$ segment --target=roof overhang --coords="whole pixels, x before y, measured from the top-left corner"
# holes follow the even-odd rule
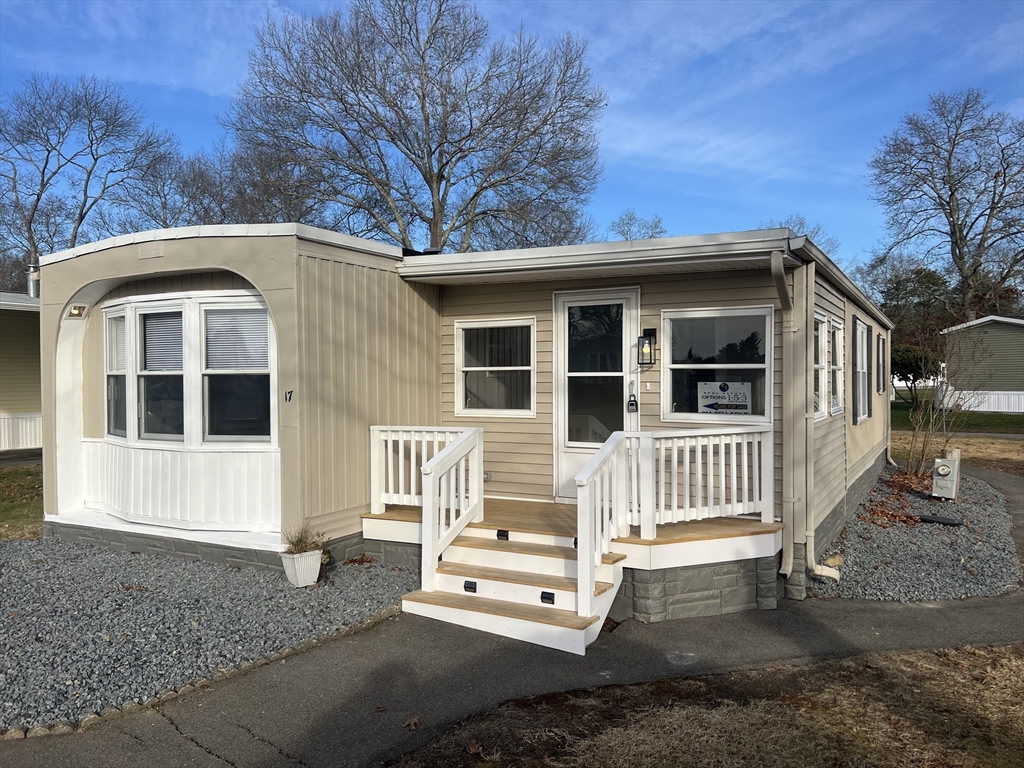
[[[301,224],[290,223],[282,224],[222,225],[200,226],[154,230],[109,238],[40,257],[40,266],[45,266],[92,253],[126,245],[164,241],[200,238],[251,237],[296,237],[300,239],[336,246],[350,251],[387,258],[397,261],[402,259],[403,252],[402,248]]]
[[[18,311],[39,313],[40,309],[40,299],[30,297],[26,294],[11,292],[0,292],[0,309]]]
[[[788,243],[793,234],[788,228],[638,241],[626,241],[545,248],[448,254],[428,254],[407,256],[397,270],[405,280],[444,285],[533,281],[573,278],[610,277],[758,269],[770,269],[772,252],[778,251],[784,253],[784,267],[798,267],[802,262],[791,255]]]
[[[1016,326],[1024,326],[1024,319],[1012,318],[990,315],[979,319],[947,328],[940,331],[942,335],[990,323],[1001,323]]]

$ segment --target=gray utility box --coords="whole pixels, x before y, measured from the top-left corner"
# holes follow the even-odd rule
[[[956,499],[958,495],[959,483],[959,460],[942,458],[935,461],[933,469],[933,483],[931,496],[946,499]]]

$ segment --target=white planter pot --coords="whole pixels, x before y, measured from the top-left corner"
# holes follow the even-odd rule
[[[289,581],[294,587],[306,587],[316,583],[320,572],[322,552],[319,550],[295,554],[281,553],[284,570]]]

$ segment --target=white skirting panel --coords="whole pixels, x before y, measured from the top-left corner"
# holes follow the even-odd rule
[[[1024,392],[985,391],[965,392],[960,393],[950,390],[946,396],[945,407],[965,407],[972,411],[1006,413],[1024,413]]]
[[[86,440],[84,444],[85,458],[85,508],[101,510],[130,521],[201,530],[280,531],[280,451],[255,450],[203,451],[171,450]]]
[[[41,414],[11,413],[0,413],[0,451],[42,448],[42,427]]]

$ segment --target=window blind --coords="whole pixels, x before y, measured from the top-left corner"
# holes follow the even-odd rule
[[[164,313],[149,313],[142,315],[143,345],[143,371],[179,371],[183,370],[182,314],[178,312],[168,312]]]
[[[205,365],[207,370],[269,370],[269,341],[267,312],[263,309],[212,309],[205,312]]]
[[[125,316],[117,316],[108,318],[108,361],[108,373],[120,373],[126,370],[126,349]]]

